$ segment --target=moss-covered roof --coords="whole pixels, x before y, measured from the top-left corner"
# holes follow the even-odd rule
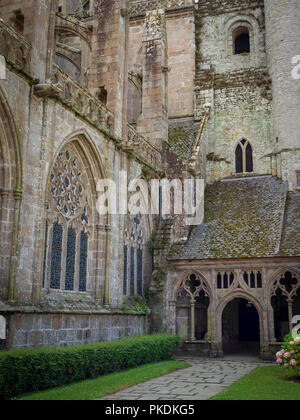
[[[193,119],[189,118],[184,120],[173,120],[169,121],[169,144],[172,150],[175,151],[178,156],[183,162],[187,163],[191,155],[199,127],[199,123],[195,123]]]
[[[253,177],[234,179],[226,179],[207,187],[205,199],[205,219],[203,224],[194,228],[186,245],[174,247],[169,254],[169,259],[205,259],[260,258],[280,256],[300,256],[300,196],[295,194],[289,194],[287,184],[272,176],[258,176]]]
[[[300,256],[300,194],[289,194],[287,202],[284,224],[282,239],[280,250],[280,254],[284,256]]]

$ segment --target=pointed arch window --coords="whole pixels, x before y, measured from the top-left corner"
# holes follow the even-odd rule
[[[143,285],[144,277],[143,279],[144,261],[144,235],[141,220],[139,217],[135,217],[128,223],[128,227],[125,233],[124,256],[124,266],[123,289],[124,296],[131,295],[129,296],[142,295],[143,293]]]
[[[86,292],[87,287],[88,259],[88,246],[90,230],[89,222],[90,214],[89,201],[90,197],[88,175],[75,146],[69,144],[58,156],[50,173],[47,188],[45,243],[43,271],[43,287],[59,290]]]
[[[251,173],[254,171],[253,156],[253,150],[251,145],[249,141],[248,141],[244,139],[239,142],[239,143],[236,149],[236,173]]]

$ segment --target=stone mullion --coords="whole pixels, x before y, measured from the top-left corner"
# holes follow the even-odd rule
[[[243,173],[246,173],[247,168],[246,159],[246,150],[248,143],[244,144],[246,145],[242,145],[242,150],[243,154],[242,152],[243,160]]]
[[[79,290],[79,286],[80,266],[80,251],[81,235],[81,231],[79,227],[77,227],[76,230],[76,247],[75,264],[74,283],[74,290],[77,291]]]
[[[68,232],[68,228],[67,224],[64,224],[63,229],[62,247],[61,260],[61,267],[60,286],[60,290],[65,290],[66,269],[67,257],[67,248]]]
[[[52,247],[53,233],[53,223],[48,222],[49,226],[48,227],[47,249],[46,255],[45,274],[45,281],[44,288],[46,289],[50,289],[50,285],[51,267]]]
[[[135,253],[134,257],[135,265],[135,273],[134,290],[134,295],[137,296],[138,294],[138,261],[138,251],[137,253],[138,248],[138,244],[136,242],[134,245]]]

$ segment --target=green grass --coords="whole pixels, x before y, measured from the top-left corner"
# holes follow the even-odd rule
[[[176,370],[186,368],[190,366],[188,363],[176,361],[166,361],[147,365],[136,368],[99,377],[95,379],[85,381],[76,383],[70,385],[36,393],[24,395],[18,399],[20,400],[92,400],[100,398],[104,396],[124,389],[129,387],[149,380],[172,372]]]
[[[255,369],[254,371],[235,383],[226,390],[211,399],[212,400],[232,400],[236,401],[241,400],[243,401],[248,400],[252,401],[257,400],[269,401],[270,400],[280,400],[284,401],[295,400],[300,401],[300,383],[292,383],[291,378],[295,377],[295,372],[290,370],[285,370],[278,366],[268,366]]]

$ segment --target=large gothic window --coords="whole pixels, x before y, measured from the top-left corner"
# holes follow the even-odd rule
[[[45,244],[43,272],[43,287],[52,289],[83,292],[87,290],[88,248],[90,229],[89,221],[90,213],[90,202],[89,181],[85,166],[73,144],[69,144],[58,156],[51,172],[47,187],[46,213]]]
[[[143,264],[145,242],[144,241],[144,235],[141,220],[139,217],[129,217],[129,221],[125,233],[124,258],[123,295],[125,296],[130,296],[143,295],[143,276],[144,262]]]
[[[253,158],[253,150],[251,145],[248,140],[242,139],[239,143],[236,149],[236,173],[251,173],[254,171]]]

